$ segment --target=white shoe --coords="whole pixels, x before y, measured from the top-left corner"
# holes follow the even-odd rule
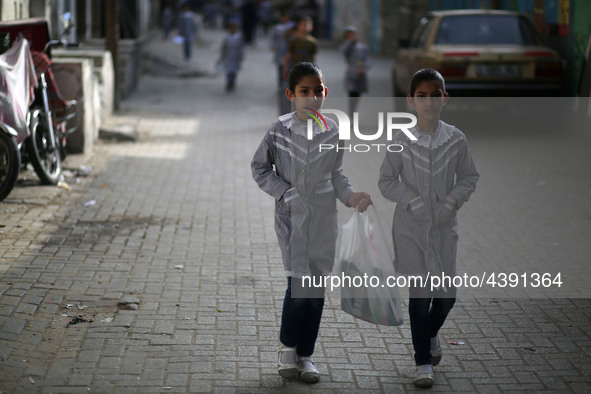
[[[297,355],[296,348],[292,348],[283,346],[278,350],[278,373],[285,379],[290,380],[294,380],[298,374],[299,368],[298,370]]]
[[[299,370],[299,375],[301,380],[307,383],[316,383],[320,380],[318,371],[309,357],[300,357],[297,363]]]
[[[433,375],[433,370],[432,365],[422,365],[417,367],[413,380],[413,384],[417,387],[422,388],[428,388],[432,387],[434,382]]]

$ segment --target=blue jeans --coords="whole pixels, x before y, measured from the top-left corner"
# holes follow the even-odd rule
[[[410,287],[409,309],[409,313],[413,346],[415,352],[414,357],[417,366],[421,365],[432,364],[433,360],[430,350],[431,348],[430,338],[435,337],[445,321],[455,302],[455,289],[448,289],[448,293],[444,293],[442,290],[431,292],[424,288],[416,288]]]
[[[303,357],[310,357],[313,353],[319,330],[324,303],[324,298],[292,298],[292,281],[295,286],[301,286],[301,279],[288,277],[288,284],[284,299],[281,322],[280,336],[280,340],[283,345],[296,348],[298,356]]]

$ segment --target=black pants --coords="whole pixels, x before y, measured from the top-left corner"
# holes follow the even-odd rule
[[[229,91],[233,91],[235,88],[236,76],[237,76],[236,72],[228,72],[226,75],[226,90]]]
[[[435,337],[444,323],[455,302],[455,289],[449,289],[446,294],[442,290],[431,292],[424,288],[414,288],[410,287],[409,309],[409,313],[414,354],[416,365],[421,365],[432,364],[431,347],[430,338]]]
[[[283,345],[296,348],[298,356],[303,357],[309,357],[313,354],[316,340],[318,335],[324,303],[324,297],[320,298],[292,298],[292,286],[302,286],[301,279],[289,277],[283,305],[280,334],[280,340]]]
[[[357,110],[357,107],[361,96],[360,92],[353,91],[349,91],[349,114],[352,118],[353,113]]]

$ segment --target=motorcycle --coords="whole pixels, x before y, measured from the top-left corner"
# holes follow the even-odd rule
[[[0,56],[0,102],[2,103],[0,117],[0,201],[7,197],[15,185],[22,168],[31,163],[42,184],[57,185],[62,181],[62,162],[65,158],[65,150],[66,136],[78,128],[77,105],[76,100],[66,101],[60,95],[51,72],[51,49],[60,46],[78,46],[61,40],[47,41],[48,34],[42,34],[42,38],[30,43],[26,38],[22,37],[14,42],[12,47],[5,53]],[[47,32],[47,23],[43,20],[34,20],[32,24],[46,27],[30,29],[31,21],[21,25],[26,32]],[[19,23],[10,23],[8,30],[13,33],[19,30]],[[44,46],[41,51],[35,50],[42,42]],[[28,95],[33,88],[33,96]],[[34,69],[31,73],[31,61]],[[72,120],[76,121],[72,127]],[[36,79],[31,76],[36,75]]]

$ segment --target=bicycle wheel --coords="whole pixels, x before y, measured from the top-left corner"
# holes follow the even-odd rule
[[[34,169],[43,184],[52,185],[57,185],[61,180],[62,174],[60,150],[59,147],[60,142],[58,136],[54,135],[56,147],[52,147],[50,137],[50,130],[48,126],[48,118],[40,111],[36,110],[31,112],[30,130],[31,134],[26,140],[26,146]]]
[[[4,200],[7,197],[14,187],[17,181],[20,169],[21,159],[19,150],[15,140],[12,136],[0,130],[0,201]]]

